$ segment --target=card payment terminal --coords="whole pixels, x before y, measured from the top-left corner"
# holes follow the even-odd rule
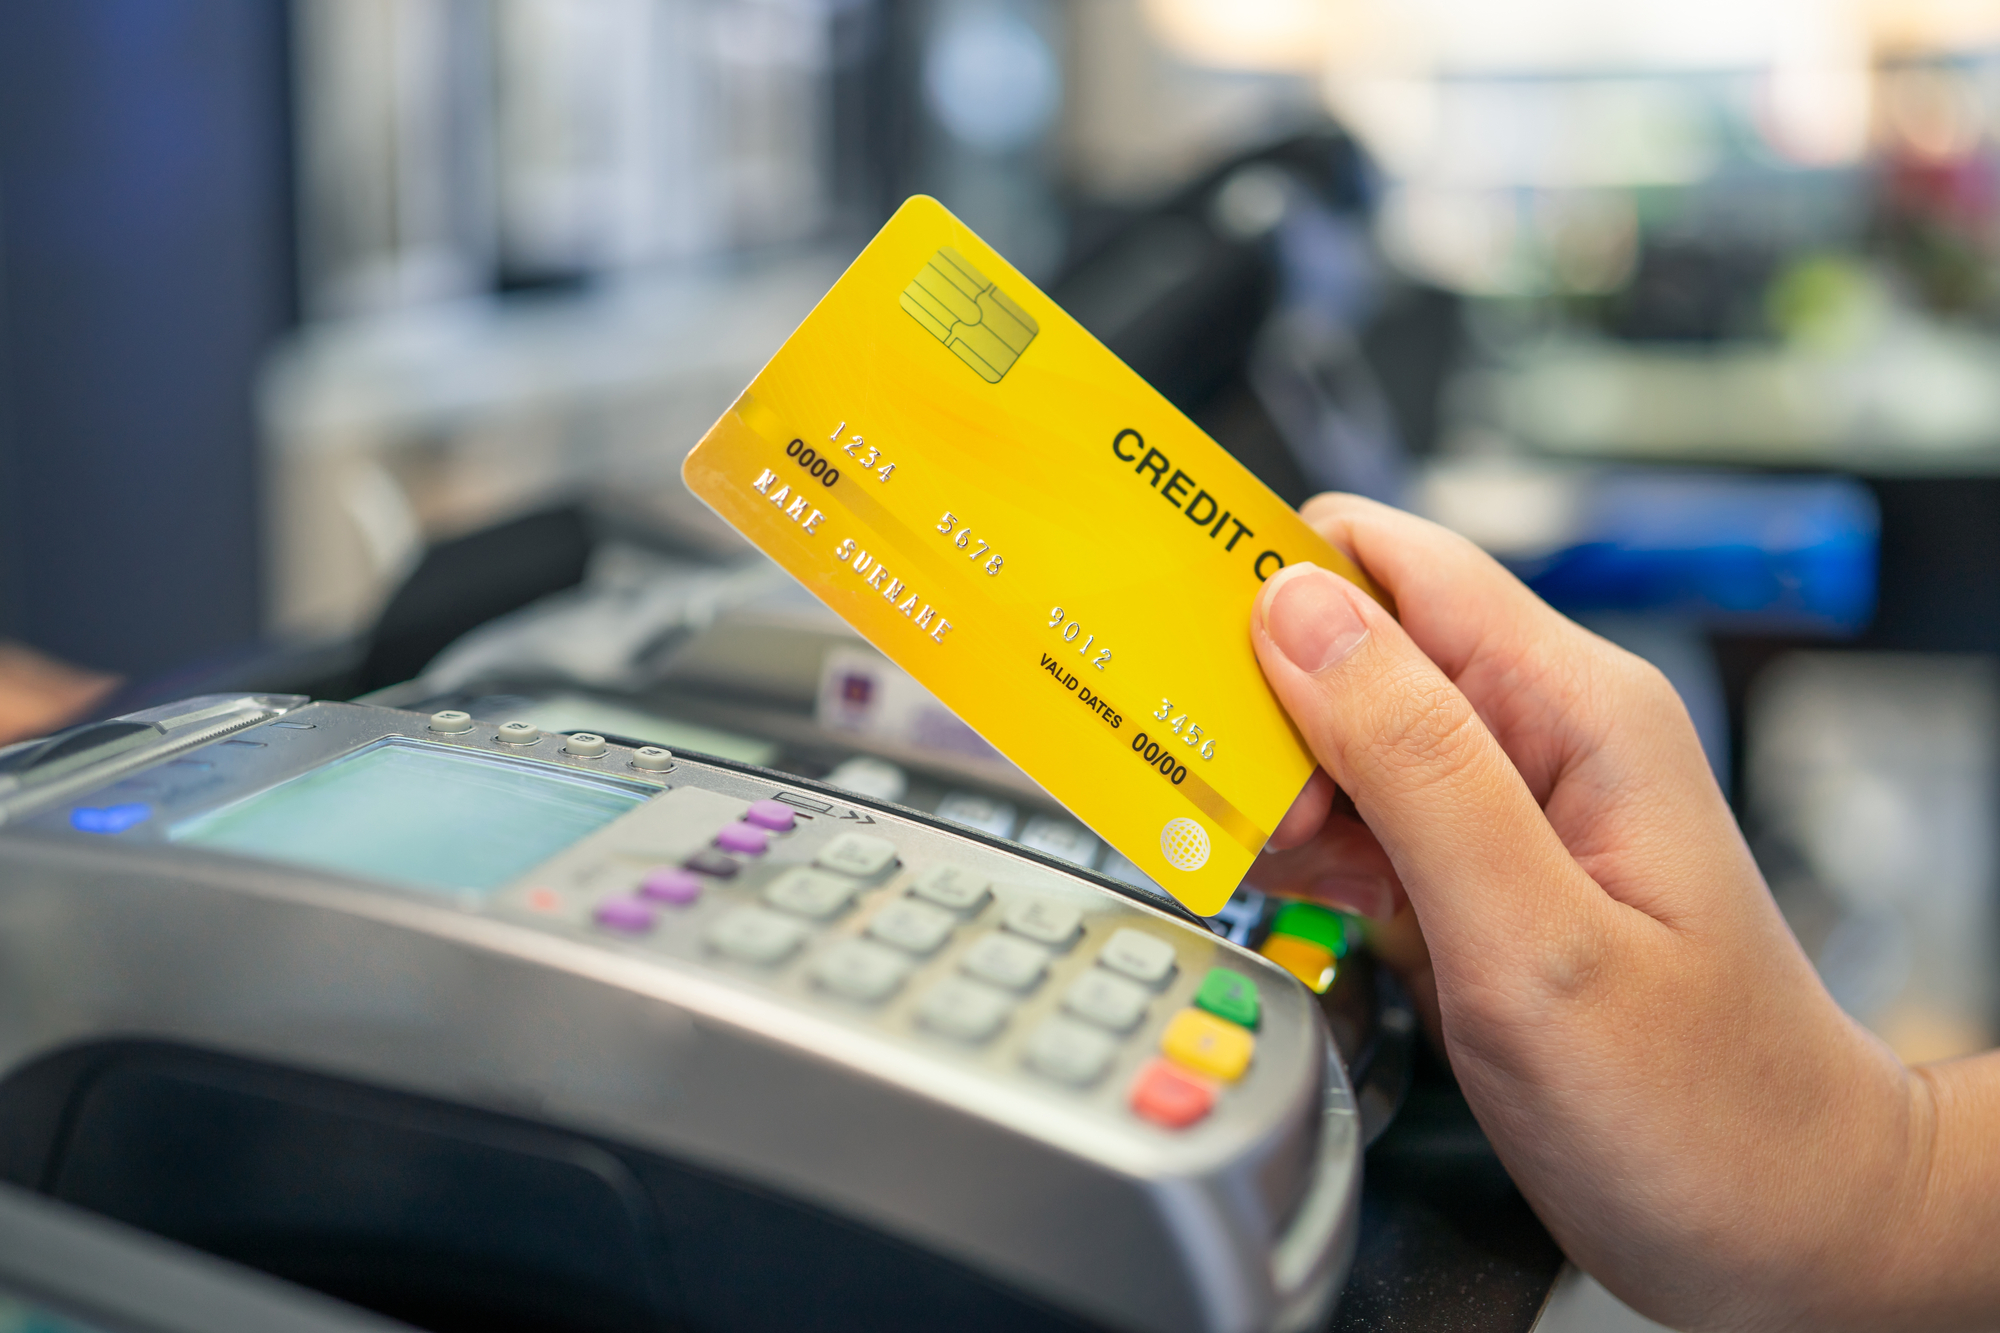
[[[780,1327],[806,1308],[821,1327],[953,1321],[954,1300],[995,1327],[1233,1330],[1304,1329],[1323,1321],[1354,1252],[1361,1147],[1351,1090],[1311,994],[1268,960],[1219,938],[1171,903],[969,830],[767,770],[521,724],[268,695],[198,697],[0,753],[0,1176],[99,1210],[247,1256],[289,1234],[313,1238],[315,1262],[381,1227],[412,1227],[482,1196],[493,1174],[467,1169],[392,1205],[328,1163],[362,1142],[399,1161],[531,1161],[512,1200],[576,1185],[613,1219],[590,1245],[527,1214],[504,1226],[500,1193],[424,1243],[447,1248],[490,1233],[492,1260],[568,1245],[571,1288],[624,1284],[576,1327]],[[132,1192],[152,1178],[199,1180],[172,1207]],[[821,1297],[802,1304],[783,1288],[817,1263],[829,1269]],[[345,1125],[320,1148],[283,1127]],[[713,1291],[722,1270],[770,1276]],[[827,1248],[770,1241],[809,1234],[841,1238]]]

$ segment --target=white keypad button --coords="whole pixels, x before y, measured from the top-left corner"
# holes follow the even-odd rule
[[[782,961],[798,949],[808,934],[807,928],[795,919],[754,907],[742,907],[720,918],[708,930],[706,938],[710,946],[724,955],[744,962],[767,965]]]
[[[1171,944],[1153,935],[1131,928],[1121,928],[1110,937],[1097,961],[1102,965],[1148,986],[1157,986],[1175,972],[1175,952]]]
[[[918,1004],[918,1019],[927,1027],[943,1035],[969,1043],[984,1042],[1003,1026],[1013,1007],[1013,1002],[1006,994],[965,978],[948,978],[931,989]]]
[[[861,833],[849,832],[840,834],[827,844],[815,858],[814,864],[826,869],[860,877],[872,876],[896,861],[896,846],[887,839]]]
[[[765,902],[784,911],[818,920],[830,919],[846,909],[859,887],[855,881],[845,876],[800,868],[784,872],[766,888],[763,895]]]
[[[1066,1018],[1052,1017],[1038,1025],[1024,1046],[1024,1059],[1030,1067],[1054,1080],[1075,1086],[1086,1086],[1098,1080],[1106,1070],[1116,1049],[1115,1041],[1100,1031]]]
[[[1040,982],[1050,959],[1048,951],[1025,940],[1002,934],[992,934],[980,939],[960,959],[960,968],[971,975],[1013,991],[1026,991]]]
[[[1065,950],[1073,944],[1081,929],[1083,915],[1077,909],[1048,899],[1028,898],[1009,904],[1001,919],[1007,930],[1058,950]]]
[[[947,939],[959,921],[955,914],[925,903],[903,898],[887,904],[869,921],[868,934],[876,939],[919,956],[931,954]]]
[[[920,874],[910,890],[914,895],[955,912],[971,913],[983,907],[990,897],[987,877],[969,869],[947,863],[930,866]]]
[[[1152,997],[1148,989],[1100,968],[1093,968],[1069,986],[1063,997],[1063,1007],[1071,1014],[1114,1032],[1127,1032],[1138,1023]]]
[[[879,1001],[892,993],[900,986],[908,971],[908,962],[894,951],[862,940],[848,939],[834,944],[813,960],[809,970],[814,980],[828,990],[852,1000],[867,1002]]]

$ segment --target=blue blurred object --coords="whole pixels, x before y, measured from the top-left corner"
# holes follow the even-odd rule
[[[1709,627],[1758,632],[1850,636],[1866,628],[1875,611],[1880,523],[1874,496],[1858,481],[1840,477],[1767,477],[1631,472],[1604,474],[1584,489],[1571,542],[1552,554],[1508,562],[1547,601],[1573,616],[1627,611],[1669,615]]]
[[[155,675],[253,642],[260,628],[262,538],[253,384],[266,350],[292,320],[287,5],[254,0],[162,5],[139,0],[14,0],[0,4],[0,637],[18,638],[58,657],[135,676]]]
[[[147,803],[127,803],[103,807],[80,807],[72,811],[70,821],[72,827],[81,832],[115,835],[146,821],[153,815],[152,807]]]

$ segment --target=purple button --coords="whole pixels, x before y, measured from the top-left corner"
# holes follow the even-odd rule
[[[604,928],[630,934],[641,934],[650,931],[656,923],[656,910],[646,903],[631,897],[613,897],[600,903],[594,913],[595,923]]]
[[[751,804],[744,817],[745,822],[778,833],[791,831],[795,824],[795,812],[789,805],[773,800],[761,800]]]
[[[701,896],[704,886],[700,879],[684,870],[671,867],[657,867],[648,872],[639,886],[638,893],[641,898],[652,901],[680,905],[692,903]]]
[[[738,822],[723,827],[715,837],[715,845],[729,851],[751,855],[761,855],[767,850],[769,835],[767,831],[747,823]]]

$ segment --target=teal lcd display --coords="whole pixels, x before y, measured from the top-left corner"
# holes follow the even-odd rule
[[[169,834],[176,841],[446,892],[494,890],[648,798],[650,791],[569,775],[562,770],[420,744],[389,741],[375,745],[248,798],[178,825]]]

